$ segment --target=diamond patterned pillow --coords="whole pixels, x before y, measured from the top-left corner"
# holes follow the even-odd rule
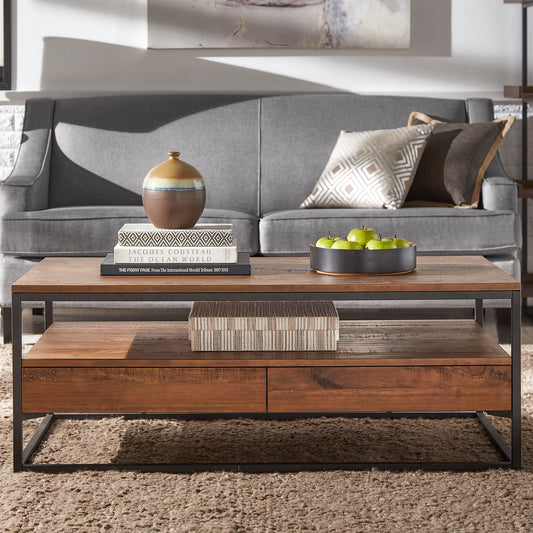
[[[327,164],[312,192],[300,207],[305,208],[382,208],[395,209],[402,206],[417,169],[420,159],[433,126],[429,124],[394,129],[359,132],[341,131],[336,144]]]

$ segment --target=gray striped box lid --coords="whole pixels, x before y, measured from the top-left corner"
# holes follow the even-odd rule
[[[202,302],[198,301],[193,303],[189,317],[189,329],[203,331],[272,331],[295,330],[299,331],[314,330],[332,330],[338,332],[339,326],[339,317],[333,301],[277,301],[273,302],[221,301],[210,301]]]

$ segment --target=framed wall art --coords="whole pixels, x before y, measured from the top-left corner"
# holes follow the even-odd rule
[[[148,0],[148,44],[150,48],[243,48],[314,49],[321,48],[406,49],[410,48],[411,12],[411,0],[159,0]]]

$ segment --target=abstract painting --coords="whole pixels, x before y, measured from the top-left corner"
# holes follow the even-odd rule
[[[150,48],[359,48],[405,49],[410,47],[410,0],[148,0],[148,18],[149,22],[148,43]]]

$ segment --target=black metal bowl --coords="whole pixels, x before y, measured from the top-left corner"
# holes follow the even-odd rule
[[[334,249],[317,247],[313,244],[310,245],[310,268],[315,271],[328,274],[396,274],[409,272],[416,269],[416,244],[411,242],[411,246],[404,248],[373,250],[358,250]]]

